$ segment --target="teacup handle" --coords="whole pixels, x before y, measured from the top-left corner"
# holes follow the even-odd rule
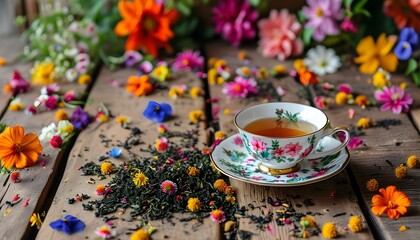
[[[350,138],[350,134],[348,129],[345,127],[335,127],[334,129],[330,130],[326,133],[323,135],[321,139],[327,136],[332,135],[335,133],[340,132],[344,132],[345,134],[345,139],[341,144],[334,148],[327,151],[313,153],[308,155],[306,158],[307,159],[315,159],[327,156],[335,153],[339,151],[343,148],[348,144]]]

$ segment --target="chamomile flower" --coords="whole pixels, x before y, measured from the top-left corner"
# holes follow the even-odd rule
[[[336,72],[341,65],[340,60],[333,49],[328,49],[321,45],[316,46],[316,47],[309,50],[305,59],[304,58],[304,62],[308,69],[318,75],[324,75],[328,73],[332,73]]]

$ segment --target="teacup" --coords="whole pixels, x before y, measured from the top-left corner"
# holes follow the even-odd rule
[[[301,104],[285,102],[273,102],[251,106],[240,111],[234,118],[234,122],[239,132],[244,145],[251,156],[256,160],[260,161],[259,168],[263,171],[273,175],[280,174],[286,174],[300,170],[299,162],[305,159],[314,159],[324,157],[336,153],[345,147],[349,141],[350,135],[348,129],[343,127],[330,128],[328,118],[325,113],[318,109],[313,107]],[[337,146],[327,151],[316,151],[317,144],[323,138],[334,134],[341,131],[345,135],[345,139]]]

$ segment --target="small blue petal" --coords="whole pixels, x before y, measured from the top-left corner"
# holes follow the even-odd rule
[[[107,152],[108,155],[112,157],[117,158],[121,155],[122,151],[122,149],[118,148],[112,148],[111,150]]]
[[[418,35],[416,31],[412,28],[410,27],[406,27],[401,30],[401,31],[399,39],[399,42],[404,42],[404,41],[408,42],[411,46],[413,50],[417,48],[418,44]]]
[[[84,230],[85,226],[85,224],[80,220],[75,217],[70,215],[66,215],[64,218],[65,220],[60,219],[50,223],[50,227],[56,230],[65,232],[67,234],[71,234],[79,232]]]
[[[159,103],[153,101],[149,101],[148,105],[147,105],[145,111],[144,109],[143,115],[150,120],[157,122],[162,122],[172,115],[172,110],[171,106],[167,103],[163,103],[159,104]]]
[[[412,53],[412,49],[410,44],[409,43],[404,41],[405,42],[399,42],[395,48],[394,51],[395,54],[399,60],[405,60],[409,59]]]

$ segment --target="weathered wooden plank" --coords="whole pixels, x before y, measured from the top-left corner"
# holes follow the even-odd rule
[[[386,119],[393,119],[401,121],[401,125],[395,126],[391,126],[387,129],[380,127],[365,129],[363,131],[365,135],[361,136],[367,146],[357,148],[350,151],[352,157],[349,165],[352,173],[351,179],[357,184],[361,192],[365,207],[370,210],[372,197],[375,193],[369,192],[366,188],[366,183],[369,179],[374,178],[379,181],[381,187],[393,185],[406,193],[412,199],[412,205],[409,207],[408,214],[398,220],[393,220],[389,219],[385,216],[380,217],[374,216],[372,212],[368,211],[366,217],[372,220],[378,235],[385,239],[418,239],[419,230],[410,226],[418,226],[420,219],[416,213],[419,212],[418,198],[419,194],[415,182],[419,182],[420,174],[416,169],[409,169],[407,178],[399,179],[395,176],[395,168],[401,164],[405,163],[408,156],[413,155],[419,155],[420,150],[418,146],[420,140],[416,130],[409,118],[406,114],[397,115],[389,111],[385,112],[381,112],[378,108],[374,107],[364,110],[357,106],[340,105],[342,106],[335,106],[325,111],[334,125],[356,125],[358,119],[362,117],[366,117],[376,121]],[[358,92],[365,94],[369,97],[373,96],[374,88],[368,84],[368,76],[359,74],[353,66],[346,66],[337,73],[326,76],[325,79],[337,85],[341,83],[350,83],[353,89]],[[419,89],[415,87],[407,90],[414,96],[418,96]],[[354,110],[355,114],[353,119],[349,119],[347,111],[351,108]],[[403,233],[399,232],[400,225],[406,225],[410,230]],[[393,77],[391,81],[395,83],[402,81],[402,77],[400,75],[395,82]]]
[[[296,187],[264,187],[242,182],[234,179],[230,179],[230,183],[234,186],[237,191],[237,199],[240,206],[248,206],[250,203],[256,206],[266,206],[271,213],[281,208],[271,206],[267,201],[269,197],[274,199],[278,198],[290,201],[292,205],[298,212],[306,214],[308,212],[319,213],[314,217],[320,228],[324,222],[334,221],[340,229],[346,228],[348,219],[350,215],[360,215],[363,219],[363,214],[357,203],[357,199],[351,187],[350,181],[346,173],[344,172],[334,177],[324,181],[306,186]],[[219,98],[219,102],[212,105],[223,109],[228,108],[232,110],[230,115],[219,114],[219,124],[221,130],[227,132],[231,135],[238,132],[233,124],[233,118],[236,113],[243,108],[261,102],[233,99],[229,99],[222,94],[221,87],[214,85],[210,87],[210,96],[213,98]],[[253,239],[290,239],[290,226],[279,226],[273,221],[268,225],[264,225],[265,231],[258,230],[255,223],[250,223],[249,218],[240,219],[239,225],[239,229],[254,233]],[[229,66],[235,69],[238,62],[236,57],[237,51],[233,51],[225,45],[216,44],[208,46],[207,53],[209,57],[223,58],[227,61]],[[279,80],[272,80],[275,86],[283,83],[282,87],[288,90],[288,94],[284,95],[283,101],[299,102],[305,104],[309,104],[308,100],[297,98],[300,86],[290,77],[284,77]],[[292,69],[292,61],[280,62],[273,59],[262,58],[254,48],[245,48],[246,52],[251,56],[251,62],[255,61],[259,66],[270,67],[280,63],[286,66],[289,70]],[[353,239],[373,239],[368,227],[365,222],[365,230],[360,233],[356,233],[348,232],[340,234],[340,238]],[[254,214],[257,216],[262,216],[260,207],[254,210],[250,210],[250,214]],[[313,205],[304,203],[308,198]],[[267,227],[274,229],[270,232]],[[333,198],[329,195],[333,193]]]
[[[64,174],[54,199],[54,203],[48,212],[44,224],[37,235],[37,239],[70,239],[95,238],[95,229],[104,224],[103,218],[96,218],[94,213],[84,211],[79,201],[72,205],[67,204],[67,198],[83,193],[90,195],[92,199],[96,199],[95,188],[97,184],[106,184],[111,178],[102,181],[96,180],[96,184],[92,185],[85,182],[92,176],[81,176],[81,172],[76,170],[88,161],[93,161],[99,164],[98,157],[105,154],[109,147],[105,147],[101,142],[100,134],[105,135],[107,139],[111,139],[110,147],[118,141],[124,141],[131,131],[122,129],[120,125],[111,121],[98,126],[91,125],[79,135],[75,145],[70,154]],[[140,139],[146,143],[130,150],[134,153],[142,155],[146,154],[140,152],[140,148],[144,148],[153,143],[158,136],[156,128],[159,124],[152,122],[141,115],[149,100],[160,102],[169,102],[173,108],[174,118],[164,123],[171,129],[185,130],[193,128],[189,124],[188,113],[193,110],[204,109],[204,98],[191,99],[186,97],[170,100],[167,90],[160,90],[150,95],[137,98],[127,93],[123,87],[114,88],[109,85],[109,80],[113,79],[125,82],[129,75],[138,74],[134,69],[125,69],[112,72],[103,68],[90,96],[94,103],[86,107],[87,112],[94,112],[102,101],[114,115],[125,115],[132,118],[131,126],[140,128],[144,133]],[[166,238],[173,239],[217,239],[219,235],[219,226],[206,217],[202,225],[194,231],[193,225],[197,222],[182,223],[175,219],[174,225],[160,221],[153,221],[151,224],[158,229],[153,235],[153,239],[162,239]],[[51,229],[48,224],[57,219],[63,218],[65,214],[71,214],[79,218],[87,224],[86,229],[82,232],[69,236]],[[119,238],[125,239],[129,230],[141,225],[139,221],[127,222],[127,213],[122,215],[114,214],[119,219],[113,220]],[[202,88],[201,81],[191,73],[176,73],[173,80],[168,84],[185,84],[189,87],[197,86]],[[125,151],[119,159],[107,159],[118,165],[131,159]],[[201,142],[206,142],[208,138],[205,131],[204,124],[201,124],[200,131]],[[181,214],[176,214],[175,218],[183,217]]]

